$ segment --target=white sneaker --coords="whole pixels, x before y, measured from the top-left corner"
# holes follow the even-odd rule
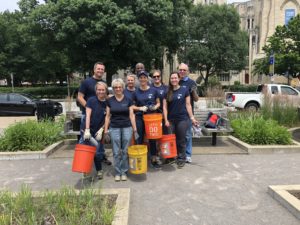
[[[99,171],[97,171],[97,178],[99,179],[103,179],[103,171],[101,170]]]
[[[192,158],[190,157],[186,157],[186,163],[191,163],[192,162]]]
[[[127,176],[125,175],[121,175],[121,180],[123,181],[127,181]]]
[[[115,177],[115,181],[118,182],[122,179],[121,178],[120,175],[116,175]]]

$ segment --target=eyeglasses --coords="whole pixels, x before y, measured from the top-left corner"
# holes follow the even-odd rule
[[[154,79],[159,78],[161,77],[159,76],[153,76]]]
[[[116,89],[122,89],[122,87],[120,86],[116,86],[112,88]]]

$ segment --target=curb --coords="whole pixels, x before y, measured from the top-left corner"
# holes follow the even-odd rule
[[[244,142],[232,136],[228,136],[228,140],[233,144],[248,152],[248,154],[259,154],[278,153],[300,153],[300,143],[296,141],[292,140],[293,141],[293,145],[251,145]]]
[[[297,218],[300,220],[300,200],[288,192],[291,191],[300,191],[300,185],[277,185],[275,186],[269,186],[268,189],[268,193],[276,200],[282,205],[289,211]]]
[[[47,147],[44,150],[40,151],[27,151],[7,152],[0,152],[0,160],[15,160],[34,159],[44,159],[46,158],[57,150],[64,145],[67,144],[71,143],[71,140],[70,140],[66,139],[68,140],[63,140],[55,143]]]

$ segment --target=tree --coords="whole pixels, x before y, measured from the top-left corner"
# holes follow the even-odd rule
[[[179,59],[188,63],[191,69],[194,70],[200,71],[200,76],[204,79],[205,85],[207,85],[209,76],[230,70],[240,70],[244,68],[246,64],[246,58],[248,49],[247,42],[247,34],[239,29],[239,16],[233,7],[225,5],[209,5],[211,6],[196,5],[191,12],[187,21],[187,28],[182,40],[182,48],[179,54]]]
[[[274,53],[275,55],[275,72],[278,74],[284,74],[288,72],[290,75],[295,76],[300,70],[300,32],[299,34],[300,26],[300,15],[298,14],[297,16],[291,19],[287,25],[277,26],[275,32],[268,40],[267,44],[262,48],[266,54],[266,62],[268,66],[268,64],[270,55]]]

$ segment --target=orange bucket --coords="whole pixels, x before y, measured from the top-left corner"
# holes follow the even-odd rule
[[[161,139],[160,140],[160,146],[161,156],[164,158],[173,158],[177,156],[176,135],[175,137],[175,134],[171,134],[167,135],[163,135]]]
[[[143,117],[145,125],[145,130],[147,140],[148,139],[160,139],[162,136],[162,114],[158,113],[154,113],[152,114],[144,114]]]
[[[75,149],[74,157],[73,161],[72,170],[74,172],[86,173],[90,173],[91,172],[94,160],[94,158],[96,151],[96,147],[94,146],[85,145],[81,144],[76,144]]]

